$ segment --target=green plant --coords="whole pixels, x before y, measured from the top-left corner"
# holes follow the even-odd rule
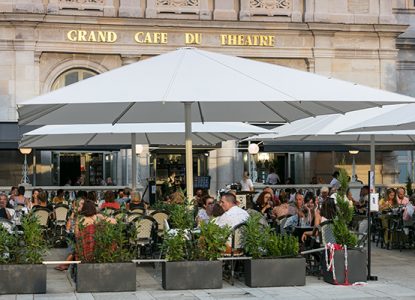
[[[217,260],[226,250],[226,243],[231,233],[231,229],[227,226],[221,227],[211,221],[207,223],[202,222],[200,226],[200,236],[197,242],[197,249],[196,254],[198,259],[209,260]]]
[[[334,225],[333,230],[334,235],[337,243],[343,245],[347,245],[348,248],[352,248],[356,246],[358,241],[357,236],[348,229],[348,225],[352,221],[354,209],[349,206],[349,202],[345,198],[345,193],[348,188],[348,176],[347,171],[343,168],[339,168],[339,174],[338,179],[340,183],[340,188],[338,189],[336,198],[337,204],[337,213],[335,218],[333,222]]]
[[[4,228],[0,226],[0,264],[40,264],[48,249],[46,241],[43,234],[42,229],[35,215],[31,214],[22,217],[22,234],[10,233]]]
[[[299,251],[299,243],[297,237],[286,235],[277,235],[271,228],[260,223],[261,215],[254,214],[247,219],[243,234],[244,251],[253,258],[256,259],[263,257],[297,256]]]
[[[193,228],[195,223],[194,218],[194,210],[191,208],[187,207],[183,204],[171,204],[170,210],[170,214],[169,219],[171,224],[173,228],[180,229],[184,230],[185,229]]]
[[[77,258],[83,262],[94,263],[110,263],[130,261],[134,256],[132,250],[128,245],[127,232],[127,225],[120,221],[113,223],[109,222],[105,219],[98,219],[98,221],[94,223],[94,230],[89,232],[82,223],[82,218],[79,224],[79,232],[83,232],[77,238],[75,246]]]

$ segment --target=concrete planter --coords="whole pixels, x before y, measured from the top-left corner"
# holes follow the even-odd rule
[[[180,261],[178,262],[164,262],[162,265],[162,287],[167,290],[201,289],[217,289],[222,288],[222,261]]]
[[[367,278],[367,257],[366,252],[358,250],[347,250],[348,258],[348,281],[351,285],[356,282],[366,282]],[[345,284],[345,261],[344,250],[338,250],[340,251],[335,251],[334,258],[335,272],[338,285],[339,284]],[[336,284],[333,278],[332,270],[327,271],[326,266],[325,255],[323,255],[323,275],[324,281],[332,284]]]
[[[295,257],[293,258],[278,258],[245,260],[245,284],[250,287],[270,287],[293,286],[305,286],[306,268],[305,258],[299,257]]]
[[[46,293],[46,265],[38,264],[19,264],[17,265],[0,265],[0,294],[37,294]]]
[[[76,292],[113,292],[136,291],[136,267],[135,263],[97,263],[93,264],[85,263],[77,264],[76,281]]]

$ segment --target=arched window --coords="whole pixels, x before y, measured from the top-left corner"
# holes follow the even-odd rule
[[[58,77],[54,82],[52,86],[52,90],[55,90],[69,85],[88,78],[97,75],[97,73],[93,71],[86,69],[82,69],[78,68],[80,69],[72,69],[65,72],[58,76]]]

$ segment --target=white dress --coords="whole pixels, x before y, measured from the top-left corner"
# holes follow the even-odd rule
[[[253,184],[251,179],[245,179],[247,180],[242,179],[240,182],[241,186],[241,191],[251,191],[253,188]]]

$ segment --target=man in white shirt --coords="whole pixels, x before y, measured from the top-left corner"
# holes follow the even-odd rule
[[[274,169],[272,168],[270,168],[269,173],[267,177],[266,183],[273,185],[280,183],[280,179],[278,175],[279,174],[276,174]]]
[[[228,226],[232,228],[239,224],[243,223],[248,219],[249,215],[246,211],[237,206],[237,201],[235,195],[230,193],[223,194],[219,203],[225,212],[225,213],[216,220],[216,224],[221,227]]]
[[[335,171],[332,175],[332,179],[329,185],[329,187],[333,189],[334,187],[337,191],[339,189],[341,184],[340,183],[338,179],[339,173],[339,171]]]

